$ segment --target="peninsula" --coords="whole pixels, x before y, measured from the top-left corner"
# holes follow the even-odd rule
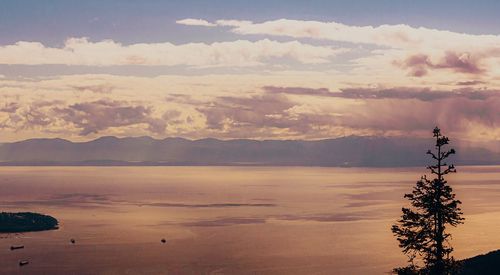
[[[40,231],[58,229],[58,220],[51,216],[36,213],[28,212],[11,213],[5,212],[0,212],[0,233],[16,233],[21,232]]]

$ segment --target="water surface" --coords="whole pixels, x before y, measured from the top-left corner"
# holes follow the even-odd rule
[[[0,235],[0,273],[89,274],[326,274],[383,274],[395,266],[404,264],[406,259],[401,253],[390,231],[391,224],[399,217],[401,206],[406,203],[402,198],[425,171],[421,168],[387,168],[381,169],[349,168],[257,167],[0,167],[0,206],[2,211],[33,211],[49,214],[61,220],[61,228],[56,231]],[[463,258],[500,248],[500,166],[479,167],[459,167],[459,173],[448,178],[462,202],[467,223],[452,231],[456,257]],[[14,244],[24,244],[26,249],[10,251],[9,247]],[[22,259],[30,259],[30,265],[19,267],[17,262]],[[71,238],[76,240],[75,244],[69,243]],[[159,242],[163,237],[167,243]]]

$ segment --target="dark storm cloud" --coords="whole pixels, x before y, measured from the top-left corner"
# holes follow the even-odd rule
[[[42,100],[40,101],[36,101],[26,105],[26,106],[17,105],[16,108],[11,108],[11,113],[9,114],[9,118],[5,125],[8,125],[13,128],[24,129],[32,129],[40,127],[45,127],[55,122],[56,118],[47,111],[46,108],[62,103],[63,101],[58,100],[48,101]]]
[[[292,134],[305,135],[313,132],[317,135],[333,127],[347,127],[351,129],[371,130],[376,132],[395,131],[411,132],[427,130],[437,125],[446,125],[448,130],[459,132],[467,128],[471,123],[491,127],[498,127],[500,123],[500,113],[497,108],[500,104],[500,92],[491,90],[476,90],[468,88],[448,91],[444,90],[438,91],[427,89],[406,87],[400,88],[380,89],[347,88],[337,92],[332,92],[327,89],[313,89],[301,87],[283,87],[265,86],[263,94],[246,97],[218,97],[214,101],[197,108],[206,118],[207,128],[225,132],[232,137],[243,136],[243,133],[264,133],[268,135],[274,129],[285,130]],[[290,95],[310,95],[324,97],[364,100],[356,108],[344,109],[332,106],[331,111],[323,111],[319,113],[294,113],[292,108],[302,106],[301,102],[292,100]]]
[[[206,117],[207,128],[215,130],[223,130],[233,137],[238,136],[248,136],[248,132],[255,134],[263,131],[267,135],[271,134],[269,129],[283,129],[295,134],[305,134],[313,131],[317,134],[322,126],[330,125],[334,118],[329,114],[301,113],[292,113],[292,108],[296,106],[300,106],[300,103],[291,101],[286,95],[278,94],[266,93],[261,95],[255,95],[251,97],[220,97],[205,106],[196,109]]]
[[[411,131],[428,129],[434,125],[446,125],[447,129],[451,131],[460,131],[465,129],[469,123],[482,125],[493,128],[500,126],[500,112],[498,112],[498,107],[500,103],[500,97],[493,97],[487,100],[475,100],[464,98],[456,98],[437,100],[427,102],[415,100],[397,100],[387,99],[368,103],[363,106],[343,115],[341,119],[342,125],[348,126],[354,128],[369,128],[384,131],[390,130],[403,131]]]
[[[97,133],[113,127],[124,127],[141,124],[145,125],[150,132],[158,134],[164,133],[168,122],[171,124],[179,123],[177,118],[181,114],[175,110],[167,111],[163,117],[159,118],[154,117],[152,107],[126,101],[121,101],[105,99],[100,100],[70,104],[61,100],[54,100],[50,101],[44,100],[33,101],[22,105],[16,102],[6,103],[0,106],[0,113],[8,113],[0,122],[0,128],[25,129],[41,129],[45,132],[66,132],[67,130],[61,130],[61,127],[69,128],[73,126],[80,130],[80,135],[84,136],[93,133]]]
[[[471,80],[467,81],[460,81],[456,83],[456,85],[461,86],[471,86],[483,84],[486,84],[486,82],[478,80]]]
[[[84,136],[89,134],[94,133],[113,127],[119,127],[140,124],[147,124],[149,130],[155,133],[163,133],[165,129],[165,123],[163,120],[152,118],[152,108],[140,105],[135,105],[124,101],[108,100],[97,100],[99,101],[77,103],[66,107],[55,107],[53,110],[57,116],[67,122],[74,124],[76,127],[81,129],[80,135]]]
[[[259,125],[259,127],[269,127],[286,128],[288,123],[282,117],[284,112],[295,105],[283,95],[264,94],[250,97],[219,97],[213,102],[203,107],[196,109],[206,116],[207,124],[208,128],[213,129],[222,129],[224,126],[224,122],[228,122],[233,126],[238,126]]]
[[[0,112],[9,113],[15,113],[20,107],[20,105],[18,103],[14,102],[8,102],[10,103],[5,103],[2,105],[0,105]]]
[[[35,108],[31,106],[21,112],[20,116],[23,118],[24,122],[24,128],[31,128],[47,126],[54,122],[54,118],[52,117],[41,109],[39,109]]]
[[[485,73],[485,69],[481,67],[481,61],[483,56],[474,55],[469,53],[460,53],[449,51],[444,54],[444,55],[438,62],[432,62],[430,56],[425,54],[416,54],[409,57],[401,62],[395,62],[396,65],[400,65],[401,67],[409,70],[409,74],[416,77],[421,77],[427,75],[429,69],[448,69],[458,73],[473,74],[477,75]]]
[[[444,57],[441,61],[433,65],[434,68],[440,68],[451,69],[456,72],[466,73],[473,74],[480,74],[484,72],[480,65],[480,58],[474,56],[468,53],[447,52]]]

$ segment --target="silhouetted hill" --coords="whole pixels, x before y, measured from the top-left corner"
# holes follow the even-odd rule
[[[148,137],[129,137],[125,138],[103,137],[87,142],[73,142],[62,139],[33,139],[0,145],[0,161],[2,165],[259,165],[336,166],[366,166],[370,167],[399,166],[421,166],[428,162],[425,152],[434,144],[430,139],[366,137],[350,136],[341,138],[312,141],[288,140],[267,140],[261,141],[244,139],[226,140],[211,139],[189,140],[181,138],[168,138],[159,140]],[[500,154],[485,149],[484,148],[457,148],[458,154],[453,161],[457,164],[500,164]]]
[[[475,275],[479,274],[484,275],[495,275],[500,274],[500,250],[496,250],[483,255],[476,256],[462,261],[462,267],[460,275]]]
[[[5,212],[0,212],[0,233],[12,233],[21,232],[40,231],[58,229],[58,220],[50,216],[36,213],[28,212],[11,213]]]

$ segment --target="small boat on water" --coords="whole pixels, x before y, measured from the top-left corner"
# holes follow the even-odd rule
[[[24,245],[16,245],[18,246],[14,245],[10,247],[10,251],[11,250],[23,249],[24,247]]]
[[[166,243],[166,241],[164,238],[162,239],[161,240],[162,243]]]
[[[29,261],[27,260],[22,260],[19,262],[19,266],[23,266],[29,264]]]
[[[73,245],[74,243],[75,245],[76,241],[75,239],[71,239],[70,241]]]

